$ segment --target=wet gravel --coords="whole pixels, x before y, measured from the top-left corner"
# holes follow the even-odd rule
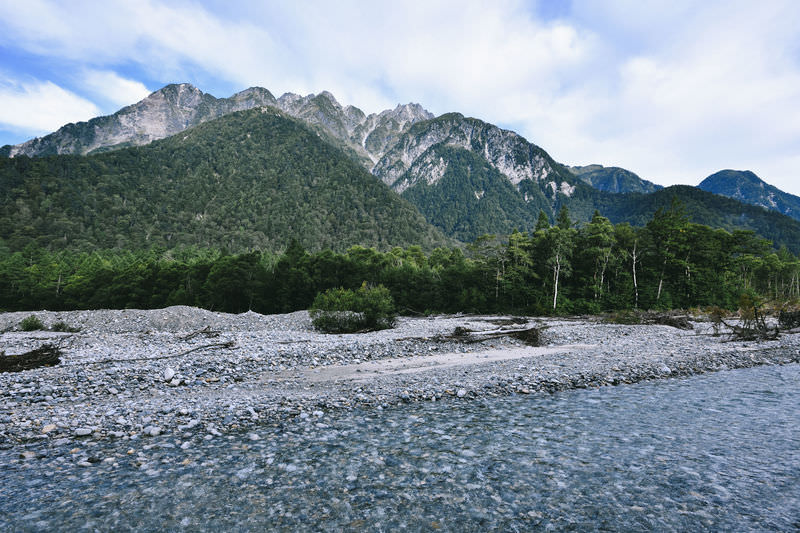
[[[0,313],[0,348],[7,354],[19,354],[51,342],[63,349],[61,365],[13,373],[0,373],[0,448],[9,449],[39,442],[61,447],[111,440],[129,441],[134,450],[147,445],[148,439],[167,434],[182,438],[216,439],[251,428],[276,427],[358,407],[381,408],[418,401],[463,400],[604,386],[766,364],[781,364],[800,361],[800,340],[796,334],[761,343],[724,342],[724,338],[711,336],[708,325],[697,323],[691,332],[666,326],[636,326],[605,324],[595,319],[528,319],[514,326],[507,317],[448,316],[400,319],[395,329],[352,335],[326,335],[313,331],[307,312],[265,316],[250,312],[236,316],[180,306],[159,310],[118,310],[33,313],[48,327],[60,321],[81,331],[74,333],[17,331],[18,322],[32,313]],[[544,343],[555,350],[521,359],[461,365],[406,374],[387,373],[365,380],[315,381],[309,378],[320,368],[425,355],[456,354],[473,355],[486,350],[523,347],[523,343],[507,336],[474,343],[443,339],[458,327],[481,331],[542,326]],[[92,464],[90,455],[76,457],[77,462]]]

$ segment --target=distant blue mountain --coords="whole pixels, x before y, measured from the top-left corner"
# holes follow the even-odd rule
[[[722,170],[711,175],[701,182],[697,187],[703,190],[735,199],[745,203],[762,207],[779,212],[800,221],[800,197],[784,192],[760,179],[757,175],[750,171]]]

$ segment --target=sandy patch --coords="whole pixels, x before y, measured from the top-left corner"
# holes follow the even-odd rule
[[[472,365],[549,355],[560,353],[588,350],[596,347],[596,345],[576,344],[554,347],[525,347],[497,349],[466,353],[446,353],[381,360],[345,365],[337,365],[291,373],[292,377],[304,379],[311,382],[350,381],[364,381],[380,376],[415,373],[461,366],[468,366]]]

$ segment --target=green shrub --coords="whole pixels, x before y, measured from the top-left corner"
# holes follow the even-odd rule
[[[64,321],[60,321],[52,325],[51,330],[58,332],[64,332],[75,333],[80,331],[80,328],[74,327],[67,325]]]
[[[32,315],[20,321],[19,326],[22,331],[29,331],[42,330],[46,329],[44,325],[40,319],[34,315]]]
[[[388,289],[380,285],[376,287],[368,287],[365,282],[357,291],[341,288],[328,290],[317,295],[309,311],[315,328],[321,331],[329,333],[346,333],[364,331],[371,331],[389,328],[393,326],[396,318],[393,299]]]

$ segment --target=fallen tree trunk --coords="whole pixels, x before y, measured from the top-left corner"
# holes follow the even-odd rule
[[[198,346],[176,354],[170,354],[159,356],[141,357],[124,359],[112,358],[95,361],[88,361],[79,363],[77,364],[86,365],[101,364],[119,362],[123,363],[169,359],[181,357],[196,351],[219,347],[229,349],[235,346],[235,341],[226,341],[223,342]]]
[[[198,330],[181,337],[182,340],[189,340],[195,337],[199,336],[203,336],[207,338],[212,337],[219,337],[221,332],[216,330],[212,330],[209,325],[204,328],[199,330]]]
[[[38,348],[21,354],[7,355],[4,352],[0,353],[0,372],[16,372],[48,366],[53,366],[59,364],[62,351],[54,345],[50,344],[45,344]]]
[[[456,327],[452,334],[435,338],[435,340],[446,341],[455,341],[467,343],[476,343],[485,341],[491,339],[505,337],[512,337],[522,341],[531,346],[539,346],[541,343],[541,331],[545,328],[541,327],[533,327],[521,329],[503,329],[487,331],[474,331],[461,327]]]

